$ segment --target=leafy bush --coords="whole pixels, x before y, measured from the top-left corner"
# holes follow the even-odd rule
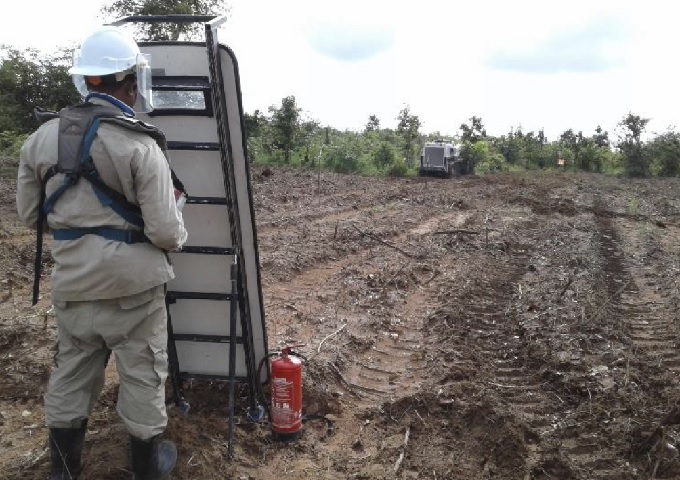
[[[27,133],[37,128],[39,124],[33,115],[34,108],[39,107],[57,111],[66,106],[80,102],[80,95],[74,87],[68,71],[71,55],[67,49],[49,57],[31,49],[23,51],[3,46],[0,49],[0,111],[0,130],[11,130]]]
[[[5,178],[16,178],[17,170],[19,163],[20,148],[28,135],[5,131],[0,133],[0,177]]]
[[[323,151],[322,156],[323,159],[322,164],[334,171],[340,173],[356,173],[360,171],[360,163],[359,159],[360,155],[353,151],[354,150],[350,145],[334,144],[335,145],[330,145]]]
[[[27,134],[19,134],[9,131],[0,132],[0,177],[5,178],[16,178],[21,146],[27,137]]]
[[[484,161],[477,164],[476,171],[477,173],[482,174],[496,173],[508,171],[508,166],[506,162],[504,157],[499,153],[493,153],[488,156]]]
[[[18,163],[19,156],[21,147],[28,136],[27,134],[20,134],[10,131],[2,131],[0,134],[0,156],[14,160]]]
[[[623,156],[619,153],[609,151],[604,157],[602,169],[602,173],[609,175],[616,176],[621,176],[625,175],[625,169]]]
[[[508,165],[504,156],[500,153],[491,148],[491,147],[487,141],[479,141],[470,145],[470,156],[474,163],[476,172],[480,174],[487,174],[508,171]]]
[[[653,175],[669,177],[680,175],[680,134],[671,130],[656,137],[645,145],[644,150],[644,154],[647,158],[647,162],[650,166],[650,170]]]
[[[395,146],[383,140],[379,145],[372,153],[372,163],[380,170],[384,170],[392,167],[398,157],[397,154],[397,150]]]
[[[404,158],[396,158],[391,165],[387,168],[386,173],[387,175],[397,177],[403,177],[409,175],[409,169],[406,162]]]

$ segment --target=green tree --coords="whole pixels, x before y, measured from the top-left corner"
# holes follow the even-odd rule
[[[551,164],[551,150],[545,146],[547,141],[543,130],[539,130],[538,135],[533,132],[529,132],[522,137],[525,162],[527,168],[544,168]]]
[[[508,169],[505,159],[501,154],[494,150],[487,140],[479,140],[474,143],[470,144],[469,152],[476,167],[478,172],[482,174],[488,174],[502,172]]]
[[[266,124],[266,118],[262,114],[258,108],[251,114],[245,113],[244,118],[246,137],[249,138],[259,136],[262,127],[265,122]]]
[[[397,128],[397,132],[401,138],[402,142],[402,152],[409,168],[413,166],[413,162],[416,155],[416,150],[418,146],[419,134],[421,123],[418,116],[411,114],[410,108],[407,104],[400,112],[397,118],[398,123]]]
[[[376,115],[370,115],[367,123],[365,127],[364,132],[368,132],[379,131],[380,129],[380,121]]]
[[[524,135],[520,126],[516,128],[511,128],[510,132],[506,135],[502,135],[494,140],[494,145],[504,158],[508,164],[525,167],[524,162],[525,155],[524,148]]]
[[[623,131],[619,142],[617,146],[623,157],[626,175],[633,177],[642,177],[648,175],[648,167],[643,150],[643,144],[641,137],[650,119],[645,119],[630,112],[621,121],[618,125]]]
[[[315,137],[320,133],[321,127],[318,121],[314,120],[306,120],[301,123],[300,131],[301,139],[304,144],[305,151],[302,163],[306,165],[312,164],[313,160],[310,156]]]
[[[607,156],[611,153],[609,148],[598,146],[596,141],[592,138],[585,138],[580,153],[580,168],[586,171],[597,172],[601,172],[607,160]]]
[[[582,132],[574,133],[573,129],[569,129],[560,136],[559,144],[561,152],[569,151],[571,155],[567,155],[576,168],[586,171],[601,172],[607,155],[610,155],[608,133],[599,126],[595,129],[595,134],[590,137],[584,136]]]
[[[372,154],[372,160],[374,164],[379,170],[383,171],[390,166],[394,164],[398,157],[397,151],[394,146],[394,145],[386,141],[382,141],[377,148]]]
[[[581,131],[574,133],[573,129],[569,129],[560,135],[560,145],[565,148],[570,150],[572,152],[574,165],[581,170],[589,170],[589,159],[582,156],[582,151],[588,147],[588,140],[583,135]]]
[[[601,126],[598,125],[596,128],[595,133],[592,137],[597,147],[607,147],[608,149],[610,143],[609,140],[608,132],[602,130]]]
[[[335,139],[323,149],[322,156],[324,165],[334,171],[341,173],[356,173],[361,171],[361,147],[357,139],[357,134],[350,132],[346,132],[343,135]]]
[[[115,0],[110,4],[102,7],[101,12],[108,22],[123,17],[134,15],[170,15],[175,14],[198,15],[225,15],[230,11],[222,0]],[[138,37],[145,41],[153,40],[162,41],[192,40],[200,37],[203,28],[202,24],[153,23],[149,24],[138,23],[136,27]]]
[[[650,171],[655,175],[669,177],[680,175],[680,133],[670,130],[667,132],[657,136],[646,144],[644,148],[644,153],[646,158],[646,162],[650,167]]]
[[[12,131],[20,133],[28,133],[40,126],[33,114],[35,108],[39,107],[51,110],[57,110],[80,101],[80,96],[73,84],[69,72],[71,52],[63,50],[54,55],[44,55],[33,49],[22,51],[9,47],[0,47],[2,61],[0,68],[0,131]]]
[[[297,106],[295,97],[291,95],[282,99],[281,107],[277,108],[273,106],[269,106],[269,112],[271,116],[271,124],[273,137],[271,140],[274,147],[279,150],[283,151],[284,157],[284,163],[290,163],[291,156],[291,152],[298,146],[301,132],[301,109]]]
[[[474,143],[487,137],[487,134],[482,121],[481,117],[474,116],[469,119],[471,124],[464,124],[466,123],[461,124],[459,128],[461,132],[461,141],[464,142]]]
[[[481,117],[473,116],[469,119],[470,124],[462,123],[459,128],[461,132],[461,142],[460,155],[462,167],[462,173],[473,173],[478,159],[473,153],[473,148],[476,143],[487,138],[487,134],[482,121]]]

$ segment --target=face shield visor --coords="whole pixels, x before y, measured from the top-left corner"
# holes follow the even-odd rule
[[[137,85],[137,95],[136,102],[133,108],[137,113],[147,113],[153,111],[152,82],[151,55],[149,54],[140,54],[137,55],[136,71]]]
[[[137,86],[137,95],[133,110],[139,113],[147,113],[153,111],[152,82],[151,55],[139,53],[134,59],[105,59],[116,65],[97,70],[92,68],[86,75],[78,73],[73,73],[72,76],[73,83],[83,98],[87,96],[89,92],[85,79],[86,76],[98,76],[102,77],[110,75],[114,75],[117,82],[122,80],[131,73],[136,74]],[[126,64],[132,66],[123,70],[112,70]],[[74,64],[77,64],[77,60],[74,60]]]
[[[77,90],[84,99],[87,96],[89,92],[86,84],[84,75],[76,74],[72,74],[72,80]]]

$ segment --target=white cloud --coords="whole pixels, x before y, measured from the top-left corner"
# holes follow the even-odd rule
[[[27,0],[29,1],[3,2],[2,11],[0,18],[0,44],[10,45],[19,48],[34,48],[51,53],[62,47],[77,45],[86,34],[101,24],[100,11],[105,0],[70,0],[66,2],[58,2],[50,0]]]
[[[549,37],[533,43],[529,48],[499,51],[489,56],[487,63],[489,67],[504,70],[532,73],[562,73],[566,72],[587,73],[606,71],[624,65],[623,51],[627,46],[629,35],[627,28],[618,17],[599,17],[582,26],[554,33]]]
[[[284,96],[295,95],[299,105],[312,117],[337,128],[362,129],[370,114],[376,114],[384,127],[395,127],[398,111],[407,103],[420,118],[426,131],[454,132],[473,115],[481,116],[490,134],[499,135],[520,124],[527,131],[543,128],[551,139],[570,127],[588,134],[599,124],[611,132],[628,111],[652,119],[648,129],[660,131],[677,122],[680,111],[680,65],[675,48],[680,42],[680,30],[676,26],[680,5],[664,0],[572,0],[568,2],[547,2],[543,0],[478,0],[474,2],[427,0],[406,3],[383,0],[227,0],[232,12],[219,37],[233,49],[239,61],[244,105],[248,112],[279,103]],[[76,42],[99,22],[97,15],[104,0],[69,0],[67,12],[62,2],[32,0],[5,5],[0,22],[0,42],[49,49]],[[505,60],[504,69],[490,68],[488,59],[496,59],[496,68]],[[16,20],[25,17],[27,8],[31,10],[30,23]]]
[[[322,24],[313,27],[308,35],[309,43],[315,51],[334,59],[349,62],[363,61],[375,56],[391,48],[394,42],[394,32],[388,29],[384,30],[378,30],[368,27],[364,27],[348,24]]]

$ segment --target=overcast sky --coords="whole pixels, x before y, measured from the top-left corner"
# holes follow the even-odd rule
[[[680,123],[680,30],[677,26],[680,4],[664,0],[631,1],[573,0],[562,2],[539,0],[416,1],[360,0],[230,0],[230,18],[219,37],[234,50],[239,62],[245,111],[251,112],[279,104],[284,96],[294,95],[307,116],[337,128],[361,130],[372,113],[378,116],[383,127],[395,127],[397,114],[406,104],[421,120],[425,132],[457,133],[459,125],[473,115],[481,116],[490,134],[500,135],[519,125],[526,131],[543,129],[551,140],[570,127],[591,135],[598,124],[613,134],[616,125],[629,111],[650,119],[649,131],[661,132]],[[35,1],[5,5],[0,22],[0,43],[46,50],[76,42],[97,24],[101,0]]]

